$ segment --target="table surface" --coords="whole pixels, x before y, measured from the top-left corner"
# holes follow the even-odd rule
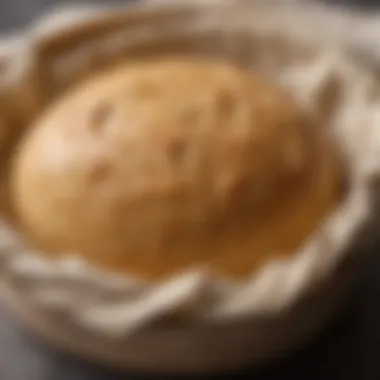
[[[323,334],[301,351],[260,371],[252,368],[240,373],[240,378],[262,380],[283,379],[328,380],[332,379],[357,380],[380,380],[380,328],[378,322],[380,318],[380,256],[375,253],[374,259],[363,275],[347,307]],[[98,368],[65,356],[55,351],[22,329],[5,310],[0,309],[0,380],[7,380],[129,380],[143,380],[150,377],[134,374],[118,374],[103,368]],[[0,0],[0,32],[9,31],[25,26],[41,13],[47,11],[56,4],[71,3],[67,0]],[[372,7],[376,5],[375,0],[356,0],[363,5]],[[355,4],[355,0],[335,0],[336,4]],[[231,374],[223,376],[207,377],[213,379],[232,378]],[[85,1],[77,0],[76,3],[99,3],[102,1]],[[107,2],[120,3],[126,0],[107,0]],[[380,242],[377,248],[380,252]]]

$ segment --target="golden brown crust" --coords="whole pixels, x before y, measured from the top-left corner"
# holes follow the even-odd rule
[[[126,64],[89,81],[64,97],[44,114],[21,146],[15,161],[13,181],[14,204],[23,228],[36,246],[55,255],[59,252],[78,251],[89,261],[106,268],[155,278],[165,276],[198,264],[211,264],[214,269],[225,274],[237,276],[248,274],[272,254],[293,251],[314,230],[322,218],[334,205],[340,194],[339,175],[333,155],[310,120],[303,114],[285,91],[243,71],[224,64],[176,59],[148,63]]]

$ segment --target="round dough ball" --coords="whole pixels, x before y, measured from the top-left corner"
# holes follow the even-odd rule
[[[310,119],[302,113],[286,91],[242,70],[223,63],[174,59],[124,64],[94,77],[68,93],[42,115],[26,137],[16,156],[13,169],[13,201],[20,225],[33,246],[55,257],[75,252],[93,264],[104,269],[157,279],[200,265],[207,265],[219,273],[233,277],[246,276],[274,255],[290,254],[300,246],[337,202],[341,193],[340,172],[333,151]]]

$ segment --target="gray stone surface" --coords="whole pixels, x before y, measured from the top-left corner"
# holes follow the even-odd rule
[[[302,351],[289,358],[261,371],[249,369],[239,374],[241,379],[272,380],[279,379],[310,380],[330,379],[355,380],[380,380],[380,305],[379,301],[380,291],[380,255],[377,256],[363,277],[347,308],[324,334]],[[0,308],[0,380],[116,380],[127,379],[131,380],[146,379],[146,377],[132,374],[119,374],[64,356],[34,337],[29,335],[6,311]],[[23,27],[55,4],[66,4],[71,2],[66,0],[0,0],[0,31],[4,32]],[[376,1],[359,1],[363,7],[374,9]],[[355,0],[334,0],[335,3],[355,4]],[[226,375],[211,377],[217,379],[225,378],[230,379],[232,375]],[[93,3],[97,1],[77,1],[75,3]],[[127,1],[119,0],[113,2],[120,3]],[[111,0],[102,1],[110,4]],[[375,250],[380,250],[380,245]]]

